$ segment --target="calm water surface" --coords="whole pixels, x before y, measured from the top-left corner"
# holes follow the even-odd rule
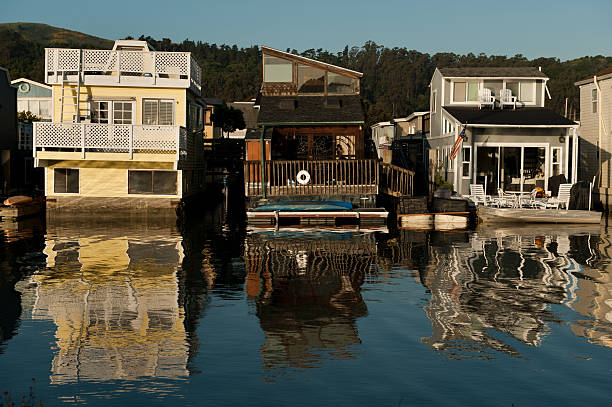
[[[42,224],[35,219],[18,225],[3,223],[0,228],[0,388],[18,399],[32,387],[37,399],[47,406],[65,404],[110,405],[433,405],[610,405],[612,385],[612,237],[604,227],[541,227],[488,229],[466,232],[396,232],[268,230],[250,231],[219,207],[182,227],[144,222],[84,224],[72,219]]]

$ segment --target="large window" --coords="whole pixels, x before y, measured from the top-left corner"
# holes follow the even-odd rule
[[[177,195],[177,171],[139,170],[128,170],[128,194],[142,194],[165,195]]]
[[[317,68],[302,64],[298,64],[298,93],[323,93],[325,85],[325,71]]]
[[[19,112],[24,111],[28,111],[37,116],[44,118],[50,117],[51,113],[51,101],[47,100],[25,100],[21,99],[23,100],[18,100],[17,105],[18,103],[17,109]]]
[[[162,99],[143,99],[143,124],[148,125],[174,125],[174,100]]]
[[[478,98],[479,82],[472,81],[470,82],[453,82],[453,102],[459,102],[457,103],[468,102],[477,102]]]
[[[79,169],[58,168],[54,168],[54,193],[79,193]]]
[[[327,85],[328,89],[328,93],[333,94],[341,94],[354,93],[355,91],[356,83],[355,79],[346,76],[331,72],[328,72],[328,83]]]
[[[512,95],[517,97],[518,101],[527,103],[531,103],[535,102],[535,82],[531,81],[520,81],[522,82],[514,81],[506,82],[506,89],[510,89],[512,91]]]
[[[104,123],[108,124],[110,116],[110,102],[106,101],[96,101],[92,103],[91,116],[91,123]]]
[[[264,54],[264,82],[293,82],[292,75],[293,65],[291,61],[285,59],[272,56]]]

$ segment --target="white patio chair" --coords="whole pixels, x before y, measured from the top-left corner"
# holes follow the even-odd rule
[[[574,184],[568,183],[564,184],[560,184],[559,189],[558,196],[551,198],[546,201],[546,207],[549,208],[559,209],[563,205],[565,209],[569,209],[569,205],[571,189]]]
[[[514,111],[516,108],[516,104],[517,100],[516,96],[512,96],[512,90],[510,89],[500,89],[500,97],[499,101],[500,105],[500,108],[503,109],[504,105],[509,105],[513,106]]]
[[[504,192],[502,188],[498,188],[498,195],[497,202],[496,202],[498,207],[504,207],[513,208],[517,206],[518,206],[518,196],[508,193]]]
[[[481,88],[483,89],[479,89],[478,93],[479,97],[479,110],[484,105],[490,105],[492,109],[493,108],[494,108],[495,101],[495,97],[491,95],[491,90],[487,88]]]
[[[522,198],[521,205],[521,207],[523,207],[535,209],[545,209],[546,207],[545,202],[541,200],[538,200],[537,197],[539,190],[534,188],[530,193],[529,196]]]
[[[492,203],[491,197],[486,195],[484,191],[484,186],[479,184],[470,184],[470,199],[477,204],[481,204],[488,207],[490,203]]]

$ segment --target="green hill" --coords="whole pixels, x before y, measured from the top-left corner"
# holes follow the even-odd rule
[[[25,39],[34,42],[42,44],[48,47],[57,45],[72,44],[79,44],[84,47],[95,48],[109,48],[113,46],[113,41],[58,27],[54,27],[46,24],[21,22],[14,23],[0,23],[0,31],[5,30],[17,32]]]

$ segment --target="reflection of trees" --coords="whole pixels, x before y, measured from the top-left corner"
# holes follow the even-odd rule
[[[353,346],[361,343],[354,321],[368,312],[360,293],[360,288],[366,276],[376,269],[376,244],[373,236],[353,234],[336,237],[327,234],[317,235],[291,235],[278,237],[252,234],[246,238],[244,259],[247,272],[247,295],[256,302],[257,312],[266,340],[261,350],[264,368],[268,370],[284,367],[304,368],[314,366],[320,358],[354,358]]]
[[[431,292],[432,298],[425,310],[433,326],[432,336],[422,341],[452,357],[486,357],[487,350],[494,350],[516,355],[517,351],[499,332],[530,346],[538,346],[549,329],[546,323],[559,322],[546,305],[564,303],[570,299],[569,288],[575,284],[575,279],[567,270],[576,264],[563,256],[556,255],[546,248],[558,238],[508,236],[503,238],[479,238],[474,234],[467,242],[430,247],[432,263],[421,271],[421,281]]]
[[[184,308],[179,303],[179,273],[183,256],[180,236],[171,229],[166,227],[140,229],[134,225],[110,226],[104,228],[54,227],[49,224],[46,247],[47,266],[32,276],[34,301],[33,318],[51,318],[56,325],[57,351],[53,359],[51,381],[57,384],[82,380],[134,379],[141,376],[168,378],[184,377],[188,374],[186,367],[188,350],[187,335],[184,324]]]

